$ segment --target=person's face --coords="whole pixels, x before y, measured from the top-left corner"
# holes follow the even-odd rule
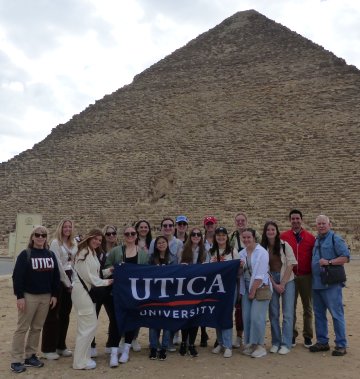
[[[92,238],[91,238],[89,242],[89,246],[91,250],[95,250],[101,245],[102,241],[102,236],[96,236]]]
[[[72,231],[72,223],[70,221],[66,221],[66,223],[65,221],[62,227],[62,234],[63,236],[68,238],[71,235]]]
[[[198,229],[194,229],[190,234],[190,236],[192,244],[199,244],[201,240],[201,235],[202,237],[201,231]]]
[[[174,225],[172,221],[170,220],[164,220],[162,226],[161,230],[163,235],[166,237],[169,237],[173,235],[174,233]]]
[[[320,235],[324,235],[329,231],[331,227],[330,223],[327,219],[326,217],[318,217],[316,221],[316,224],[317,230]]]
[[[269,224],[266,230],[266,235],[269,240],[274,240],[277,234],[277,232],[275,226],[270,224],[270,226]]]
[[[205,224],[205,230],[208,232],[212,232],[212,233],[214,232],[216,228],[216,224],[212,222],[209,222]]]
[[[156,246],[159,252],[165,252],[168,246],[168,242],[164,238],[160,238],[157,242]]]
[[[300,214],[295,213],[290,216],[291,229],[292,228],[294,230],[300,230],[302,225],[302,220]]]
[[[243,215],[239,214],[241,215],[236,216],[235,221],[235,225],[238,230],[242,230],[247,227],[247,220],[244,215]]]
[[[181,221],[176,224],[177,226],[177,228],[179,232],[184,232],[182,233],[186,232],[187,228],[188,228],[188,224],[185,222]]]
[[[147,235],[149,231],[149,228],[146,222],[141,222],[138,227],[138,232],[140,237],[145,238]]]
[[[108,227],[106,231],[105,236],[106,242],[113,243],[116,241],[117,233],[117,232],[114,228],[110,227]]]
[[[246,231],[242,233],[242,239],[245,246],[246,247],[247,247],[251,246],[255,244],[255,239],[251,232],[250,231]]]
[[[224,247],[226,245],[227,239],[228,238],[227,234],[223,233],[217,233],[215,237],[217,242],[220,247]]]
[[[47,234],[42,232],[41,230],[38,230],[34,232],[32,236],[33,246],[35,248],[40,249],[44,248],[47,238]]]
[[[137,235],[135,228],[131,227],[129,227],[125,229],[124,234],[124,240],[126,244],[128,244],[135,243],[135,242]]]

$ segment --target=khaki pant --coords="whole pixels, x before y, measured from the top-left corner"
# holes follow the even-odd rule
[[[12,362],[23,362],[24,356],[24,344],[25,346],[25,358],[28,358],[37,353],[39,342],[40,334],[48,312],[51,295],[49,294],[43,294],[35,295],[27,293],[24,294],[25,302],[25,307],[24,311],[18,311],[18,317],[17,328],[13,336],[12,349]],[[25,342],[25,337],[28,332],[26,343]]]
[[[303,308],[303,337],[313,339],[313,320],[312,297],[312,278],[311,274],[295,277],[295,301],[294,308],[295,306],[294,318],[294,322],[293,337],[296,338],[299,334],[296,327],[296,310],[298,295],[300,295],[301,300]]]

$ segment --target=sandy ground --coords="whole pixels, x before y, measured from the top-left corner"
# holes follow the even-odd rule
[[[287,356],[268,354],[265,358],[255,359],[241,355],[239,349],[234,349],[232,358],[228,359],[212,354],[210,345],[206,348],[198,348],[199,354],[198,358],[182,357],[177,353],[168,353],[167,361],[149,361],[148,356],[147,342],[148,334],[146,329],[142,328],[140,332],[141,352],[131,353],[131,358],[128,363],[112,369],[108,365],[109,356],[104,353],[107,323],[106,315],[103,309],[100,315],[100,323],[97,333],[98,353],[96,370],[87,371],[72,370],[71,365],[71,358],[61,358],[57,361],[45,361],[45,366],[39,369],[29,368],[19,377],[26,378],[90,378],[117,378],[121,377],[140,378],[182,378],[186,377],[209,378],[313,378],[358,378],[360,370],[360,333],[356,331],[360,308],[360,277],[358,273],[360,266],[360,260],[353,260],[347,267],[348,280],[347,287],[343,290],[347,325],[347,332],[349,344],[348,353],[345,357],[332,357],[331,352],[321,353],[310,353],[302,344],[302,339],[298,338],[298,344]],[[9,371],[11,342],[16,323],[17,314],[10,276],[0,276],[0,293],[1,304],[0,319],[0,379],[18,375]],[[71,318],[71,323],[68,335],[68,348],[74,348],[74,341],[76,325],[76,318],[73,312]],[[270,327],[268,322],[267,331],[267,348],[270,348]],[[332,325],[330,321],[330,345],[334,345],[333,340]],[[210,344],[214,342],[214,330],[208,330],[211,337]],[[298,318],[302,319],[299,312]]]

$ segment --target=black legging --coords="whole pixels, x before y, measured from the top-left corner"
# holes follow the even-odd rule
[[[182,336],[182,341],[183,343],[187,343],[187,341],[189,341],[189,345],[194,345],[198,330],[198,329],[197,325],[196,327],[192,327],[187,329],[183,329],[181,330]]]

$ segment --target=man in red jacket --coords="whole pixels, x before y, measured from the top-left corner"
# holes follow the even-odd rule
[[[307,349],[312,345],[313,331],[312,289],[312,277],[311,270],[312,252],[316,238],[309,232],[302,228],[302,212],[298,210],[294,209],[289,212],[289,218],[291,225],[291,229],[281,233],[281,239],[289,243],[293,250],[298,263],[293,269],[295,276],[295,301],[294,305],[295,309],[294,318],[293,341],[293,346],[295,346],[298,333],[296,326],[296,308],[298,295],[300,295],[303,308],[303,329],[304,345]]]

